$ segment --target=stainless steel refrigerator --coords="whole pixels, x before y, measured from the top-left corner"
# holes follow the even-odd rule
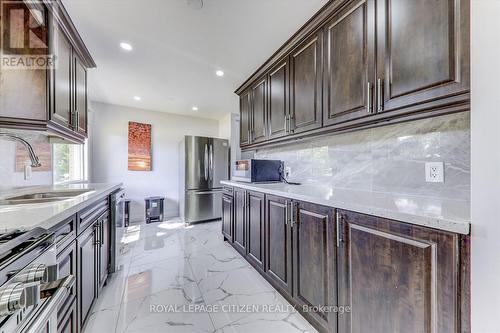
[[[218,219],[222,217],[222,185],[220,182],[229,178],[229,144],[228,140],[205,137],[189,136],[185,136],[180,145],[180,215],[186,223],[198,222]]]

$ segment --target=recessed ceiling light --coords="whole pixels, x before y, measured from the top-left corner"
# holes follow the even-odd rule
[[[193,106],[192,109],[194,111],[198,111],[199,110],[197,106]]]
[[[134,100],[139,101],[141,100],[141,97],[139,96],[134,96],[134,98],[133,96]]]
[[[127,51],[131,51],[133,49],[132,45],[126,42],[121,42],[120,45],[121,48]]]
[[[217,70],[216,73],[216,75],[220,77],[224,76],[224,72],[221,70]]]

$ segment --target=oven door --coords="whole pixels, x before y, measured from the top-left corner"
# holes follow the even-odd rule
[[[61,303],[65,301],[71,289],[75,283],[75,277],[72,275],[69,276],[51,283],[46,284],[41,287],[41,296],[44,300],[40,308],[34,313],[33,317],[15,331],[17,333],[40,333],[44,332],[48,333],[57,332],[57,311]]]

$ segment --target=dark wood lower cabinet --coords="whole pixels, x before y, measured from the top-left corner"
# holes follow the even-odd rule
[[[64,249],[57,252],[58,276],[61,277],[65,277],[70,275],[77,276],[77,241],[73,239],[72,243]],[[72,288],[68,296],[65,301],[63,301],[58,309],[58,322],[66,313],[70,305],[76,302],[77,292],[77,288],[76,283]]]
[[[77,333],[77,322],[78,324],[77,315],[77,303],[75,299],[67,311],[62,317],[58,318],[57,332],[60,333]]]
[[[246,244],[247,240],[246,233],[246,202],[247,204],[246,191],[239,188],[234,188],[234,222],[233,245],[242,255],[246,256]]]
[[[339,317],[339,332],[371,332],[375,333],[398,332],[416,333],[429,332],[459,332],[459,274],[459,235],[451,233],[346,211],[339,212],[340,238],[338,275],[339,273],[339,305],[351,305],[351,313]]]
[[[248,236],[247,241],[246,254],[248,259],[254,267],[260,270],[264,270],[264,240],[263,242],[264,234],[264,193],[252,192],[247,192],[247,214],[246,227]]]
[[[314,311],[306,312],[305,315],[316,321],[327,331],[332,332],[336,331],[336,313],[332,311],[337,304],[336,249],[336,235],[334,215],[332,208],[320,206],[315,204],[293,201],[292,206],[292,214],[291,219],[294,231],[292,244],[293,254],[293,296],[297,303]]]
[[[78,276],[77,280],[78,286],[78,295],[77,293],[79,314],[78,319],[79,329],[82,329],[89,315],[94,302],[97,297],[98,285],[98,268],[97,264],[98,260],[98,256],[96,244],[98,230],[96,222],[85,230],[77,239],[78,257],[78,267],[77,272]]]
[[[235,188],[234,193],[235,215],[232,245],[320,332],[359,333],[399,333],[470,332],[470,249],[468,236],[342,210],[337,211],[333,208]]]
[[[222,232],[224,237],[227,241],[232,242],[233,240],[233,232],[234,212],[233,197],[229,195],[224,195],[222,205]]]
[[[284,198],[268,195],[266,197],[265,215],[265,234],[264,238],[265,246],[265,267],[266,275],[273,285],[292,295],[292,230],[290,224],[290,220],[289,207],[290,201]]]

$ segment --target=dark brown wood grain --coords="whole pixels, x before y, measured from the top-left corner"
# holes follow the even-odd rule
[[[290,216],[288,212],[290,201],[284,198],[270,195],[266,195],[266,209],[265,227],[266,261],[266,275],[273,281],[275,285],[291,295],[292,293],[292,284],[293,280],[292,273],[292,232],[290,224]]]
[[[287,131],[287,118],[289,115],[289,72],[288,57],[278,63],[275,67],[270,70],[268,77],[268,99],[269,103],[268,116],[268,134],[269,139],[281,137],[288,134]]]
[[[372,332],[376,333],[395,332],[455,332],[459,331],[457,316],[459,312],[458,283],[459,238],[456,234],[341,210],[340,229],[341,245],[338,252],[339,296],[339,304],[352,306],[350,315],[339,316],[339,332]]]
[[[292,206],[293,240],[292,244],[293,258],[293,296],[298,305],[311,307],[318,306],[337,306],[337,290],[335,232],[335,224],[332,208],[321,206],[315,204],[293,201]],[[337,325],[336,313],[318,310],[307,313],[329,332],[335,332]]]
[[[58,270],[58,276],[62,278],[69,275],[77,276],[77,242],[73,237],[73,240],[68,246],[63,249],[58,250],[57,258]],[[62,317],[67,312],[69,307],[73,304],[77,297],[77,285],[75,284],[71,289],[69,293],[66,298],[57,309],[57,314],[58,318]]]
[[[248,191],[247,194],[247,221],[246,225],[247,235],[247,243],[246,252],[247,258],[257,269],[264,270],[264,265],[264,211],[265,205],[263,193]]]
[[[77,326],[78,322],[77,317],[78,313],[77,312],[77,304],[76,300],[74,300],[67,311],[64,315],[60,317],[58,315],[57,328],[57,332],[60,333],[76,333],[78,332],[78,328]]]
[[[460,307],[460,333],[468,333],[472,332],[471,325],[471,256],[471,239],[470,235],[462,235],[460,239],[460,287],[459,291]]]
[[[78,120],[78,128],[75,130],[85,136],[87,136],[88,126],[88,121],[87,92],[87,70],[80,59],[75,54],[73,59],[74,63],[74,67],[73,71],[74,79],[73,78],[74,89],[73,87],[74,95],[73,106],[74,112],[77,112]]]
[[[250,135],[251,117],[251,94],[249,90],[240,96],[240,146],[244,146],[251,143]]]
[[[246,197],[246,191],[240,188],[234,188],[234,222],[233,243],[234,247],[243,255],[246,256],[247,237],[246,234],[246,206],[247,202]]]
[[[258,143],[267,140],[267,77],[257,82],[257,83],[252,89],[252,93],[251,124],[251,136],[250,134],[251,143]]]
[[[294,49],[290,56],[290,98],[291,132],[298,133],[322,127],[322,36],[322,32],[318,31]]]
[[[54,105],[51,114],[50,120],[55,122],[65,127],[71,127],[71,113],[73,109],[72,100],[72,91],[71,87],[72,83],[72,72],[73,64],[72,49],[71,45],[66,38],[61,30],[57,29],[53,36],[54,40],[53,39],[56,61],[54,70],[54,84],[55,86],[53,94]]]
[[[229,242],[233,242],[233,230],[234,212],[233,197],[231,195],[223,194],[222,213],[222,232],[225,239]]]
[[[375,74],[374,70],[375,60],[375,23],[374,18],[375,0],[353,1],[344,9],[335,14],[325,26],[325,50],[324,55],[325,59],[324,82],[323,86],[324,92],[324,105],[323,120],[325,126],[368,116],[373,112]]]

